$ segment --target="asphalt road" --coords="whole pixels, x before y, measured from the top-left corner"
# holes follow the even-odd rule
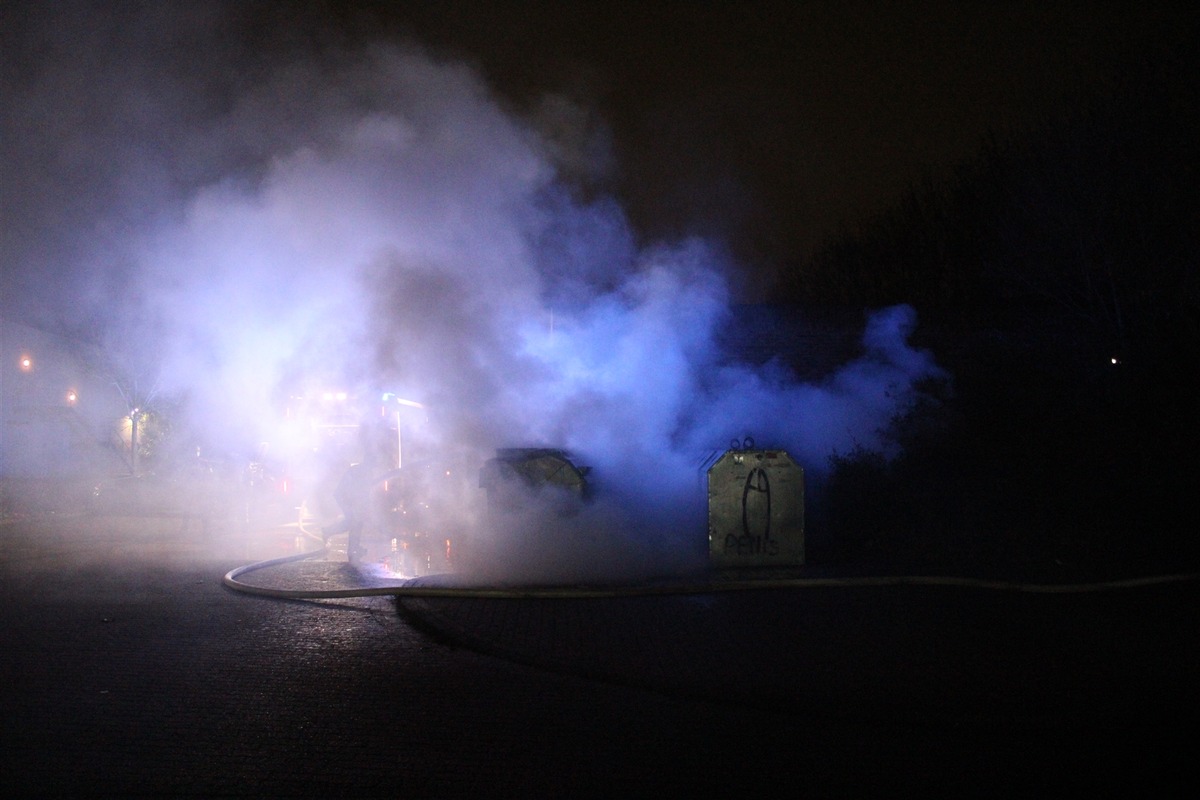
[[[954,591],[932,587],[780,590],[669,597],[556,601],[398,601],[385,597],[322,601],[283,601],[241,594],[220,583],[229,569],[291,548],[290,532],[206,531],[169,518],[59,517],[0,524],[0,712],[0,787],[23,796],[292,796],[535,797],[695,794],[777,796],[1022,796],[1083,791],[1104,795],[1195,786],[1198,701],[1195,583],[1066,596]]]

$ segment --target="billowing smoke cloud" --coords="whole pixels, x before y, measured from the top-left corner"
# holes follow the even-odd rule
[[[273,67],[252,84],[229,84],[230,97],[171,142],[170,163],[187,163],[187,176],[155,182],[158,203],[139,203],[140,217],[97,215],[110,224],[95,265],[126,277],[115,286],[127,301],[105,307],[114,348],[152,353],[160,391],[186,397],[193,427],[229,447],[272,435],[282,389],[307,380],[392,391],[425,404],[428,413],[410,434],[414,448],[485,459],[499,446],[565,447],[592,468],[598,501],[574,517],[524,521],[528,526],[561,528],[562,550],[550,549],[535,569],[565,574],[586,563],[593,574],[615,567],[645,571],[694,565],[703,526],[698,466],[705,455],[750,432],[761,445],[786,448],[810,470],[822,470],[831,451],[881,444],[878,431],[911,400],[913,382],[938,371],[930,356],[905,344],[915,316],[903,306],[878,313],[867,323],[863,356],[816,385],[797,382],[782,366],[755,368],[732,361],[715,344],[729,314],[728,264],[719,243],[694,240],[641,244],[613,198],[588,196],[564,179],[564,154],[596,153],[595,140],[571,149],[500,104],[477,74],[463,65],[435,60],[418,48],[388,45]],[[121,164],[138,165],[137,142],[113,143]],[[103,281],[92,281],[92,296],[113,297]]]

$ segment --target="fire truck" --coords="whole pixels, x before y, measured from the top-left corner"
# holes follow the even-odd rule
[[[288,522],[297,526],[310,545],[325,544],[333,554],[380,564],[399,575],[412,576],[450,569],[466,529],[458,501],[469,509],[472,498],[462,490],[467,474],[454,460],[426,452],[414,442],[406,445],[405,436],[425,423],[425,409],[420,403],[386,392],[356,393],[338,390],[323,389],[289,394],[272,441],[262,443],[248,470],[250,482],[261,486],[259,509],[282,507]],[[348,539],[337,526],[347,510],[338,505],[337,487],[356,463],[368,476],[366,508],[362,510],[361,553],[351,553]]]
[[[271,442],[262,444],[251,465],[249,482],[261,487],[259,508],[275,508],[276,523],[297,525],[308,546],[327,545],[333,557],[379,565],[405,578],[472,567],[472,559],[493,558],[503,543],[479,541],[492,519],[514,512],[514,505],[555,503],[555,513],[568,513],[587,499],[587,468],[577,467],[565,451],[541,448],[501,448],[492,457],[424,442],[420,434],[427,421],[424,405],[389,392],[356,393],[324,389],[288,395],[281,417],[282,421]],[[355,545],[345,529],[346,510],[337,502],[338,486],[357,463],[355,474],[367,473],[366,507]]]

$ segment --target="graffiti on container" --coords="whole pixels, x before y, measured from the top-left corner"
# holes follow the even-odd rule
[[[771,538],[771,491],[769,478],[767,472],[761,468],[754,468],[749,473],[743,488],[742,507],[742,531],[740,535],[728,534],[725,539],[725,549],[727,553],[733,553],[739,556],[764,555],[773,556],[779,554],[779,543]]]

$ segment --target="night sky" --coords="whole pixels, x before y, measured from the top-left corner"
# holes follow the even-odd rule
[[[1051,118],[1103,84],[1126,63],[1136,63],[1183,39],[1192,15],[1162,3],[1056,2],[965,3],[943,0],[892,3],[850,2],[657,3],[455,3],[407,4],[404,13],[388,10],[392,3],[367,3],[357,12],[338,15],[352,39],[380,30],[410,33],[423,42],[478,64],[497,88],[521,107],[530,107],[546,92],[562,92],[582,102],[612,131],[615,163],[612,178],[636,223],[650,235],[723,231],[747,266],[763,270],[807,255],[825,236],[893,202],[914,180],[940,176],[978,151],[986,135],[1022,129]]]
[[[751,297],[779,265],[803,259],[824,238],[892,202],[914,179],[939,176],[977,151],[985,134],[1035,124],[1098,87],[1112,71],[1184,38],[1191,16],[1156,3],[921,2],[638,3],[489,2],[111,3],[5,3],[1,13],[5,107],[0,125],[3,268],[10,293],[37,289],[13,275],[57,269],[79,257],[64,240],[85,227],[112,230],[158,202],[146,191],[146,180],[187,187],[219,178],[235,160],[250,172],[266,151],[247,144],[236,153],[206,154],[194,141],[246,85],[299,62],[329,63],[337,53],[381,40],[418,42],[441,58],[473,65],[516,114],[534,119],[572,146],[591,150],[574,162],[591,191],[615,192],[640,235],[648,239],[700,232],[725,239],[751,278],[744,288]],[[569,115],[555,112],[560,97],[572,103]]]

